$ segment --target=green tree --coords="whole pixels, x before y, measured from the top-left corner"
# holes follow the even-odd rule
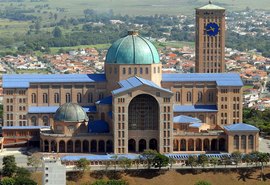
[[[35,170],[36,172],[39,166],[40,167],[42,162],[40,157],[38,155],[34,154],[33,155],[28,157],[27,160],[27,166],[32,166]]]
[[[158,154],[157,151],[149,149],[150,150],[144,150],[144,152],[140,155],[141,159],[146,161],[147,163],[147,168],[150,169],[151,167],[152,162],[153,160],[156,156]]]
[[[198,158],[198,162],[201,166],[202,164],[202,167],[206,167],[204,166],[207,165],[209,161],[208,156],[207,158],[206,154],[201,154],[201,156],[200,154]]]
[[[210,163],[214,165],[214,169],[219,162],[219,159],[215,157],[214,157],[210,159]]]
[[[212,184],[206,181],[199,181],[194,184],[195,185],[210,185]]]
[[[1,180],[0,185],[14,185],[15,184],[15,180],[13,178],[9,177],[5,177]]]
[[[188,165],[192,167],[190,168],[192,168],[197,165],[198,159],[197,160],[197,156],[193,155],[190,155],[188,158],[187,162],[186,160],[187,164]]]
[[[245,162],[248,168],[249,163],[253,162],[252,161],[252,158],[250,154],[246,154],[244,155],[242,160],[244,161],[242,162]]]
[[[132,164],[132,160],[126,157],[122,157],[118,159],[119,165],[119,166],[125,170],[129,169],[130,168]]]
[[[83,171],[84,173],[85,171],[90,169],[90,165],[89,167],[90,163],[89,160],[86,159],[86,158],[83,158],[79,159],[76,163],[76,168]]]
[[[21,178],[26,178],[30,177],[31,173],[29,172],[30,171],[25,168],[21,167],[17,167],[16,173],[16,177],[20,178],[23,177]]]
[[[3,157],[3,175],[8,177],[12,177],[14,173],[15,173],[17,168],[14,155],[10,155],[12,156],[7,156]]]
[[[62,33],[61,29],[57,26],[53,29],[52,33],[54,38],[61,38],[62,37]]]
[[[238,166],[238,163],[242,161],[242,153],[238,151],[236,151],[231,154],[232,159],[235,163],[236,167]]]
[[[269,162],[269,155],[267,153],[259,152],[258,155],[258,162],[260,162],[261,168],[261,180],[263,180],[264,172],[263,173],[264,167],[264,165],[268,163],[266,162]]]
[[[162,154],[158,153],[154,158],[152,162],[152,167],[153,165],[156,169],[157,168],[161,169],[161,167],[165,167],[168,166],[169,162],[169,158],[166,156]]]
[[[22,177],[18,177],[14,178],[15,180],[15,181],[14,185],[37,185],[37,183],[31,179],[30,178]]]

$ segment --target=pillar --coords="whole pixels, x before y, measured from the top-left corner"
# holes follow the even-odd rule
[[[49,147],[48,152],[51,152],[51,141],[49,139],[48,144]]]
[[[178,150],[176,151],[180,151],[181,150],[181,146],[180,143],[181,145],[181,140],[177,140],[178,142]]]

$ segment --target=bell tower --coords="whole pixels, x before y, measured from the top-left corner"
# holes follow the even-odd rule
[[[200,8],[196,8],[196,46],[195,51],[196,55],[195,62],[195,66],[196,73],[221,73],[225,72],[225,9],[221,7],[214,5],[210,0],[208,4]]]

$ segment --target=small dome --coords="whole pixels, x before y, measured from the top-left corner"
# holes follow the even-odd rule
[[[58,108],[54,117],[55,122],[56,121],[71,122],[79,122],[88,121],[88,118],[85,112],[81,106],[77,104],[73,103],[66,103]]]
[[[155,64],[160,63],[159,56],[157,50],[153,44],[148,40],[138,35],[138,32],[134,31],[129,31],[127,36],[124,37],[118,40],[112,44],[107,53],[106,59],[106,63],[114,64]]]

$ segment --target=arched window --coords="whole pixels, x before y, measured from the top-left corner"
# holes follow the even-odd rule
[[[126,72],[126,68],[123,68],[123,73],[125,76]]]
[[[93,93],[89,92],[88,95],[88,103],[93,103]]]
[[[130,71],[128,71],[130,75],[132,72],[132,71],[130,67],[129,68],[128,70]]]
[[[214,93],[213,92],[209,92],[208,96],[208,100],[209,102],[213,102],[214,100]]]
[[[200,92],[198,92],[198,102],[202,102],[203,100],[203,94],[200,90]]]
[[[154,67],[154,73],[156,73],[156,67]]]
[[[43,93],[43,103],[48,103],[48,94],[47,93]]]
[[[236,135],[234,137],[234,149],[239,149],[239,137],[240,136]]]
[[[117,74],[117,68],[115,66],[114,70],[114,74]]]
[[[246,149],[246,135],[242,135],[241,138],[241,149]]]
[[[31,119],[31,125],[33,126],[37,126],[37,118],[34,116],[32,116]]]
[[[140,68],[140,74],[144,73],[143,72],[143,68],[141,66]]]
[[[158,67],[158,73],[160,73],[160,67]]]
[[[104,98],[104,94],[103,93],[99,93],[99,100]]]
[[[134,70],[134,74],[137,74],[137,68],[135,66]]]
[[[54,103],[59,103],[60,102],[59,93],[55,93],[54,96]]]
[[[180,96],[180,92],[176,92],[175,98],[176,102],[180,102],[181,100]]]
[[[72,102],[71,101],[71,97],[70,93],[66,93],[66,103]]]
[[[189,90],[189,92],[187,92],[187,102],[191,102],[192,100],[192,94]]]
[[[249,135],[248,138],[248,148],[252,150],[254,149],[254,136],[253,135]]]
[[[77,93],[77,103],[81,103],[82,101],[82,94],[81,93]]]
[[[33,93],[31,95],[31,102],[33,103],[37,103],[36,99],[37,101],[36,96],[36,95],[37,94]]]
[[[49,118],[47,116],[43,116],[42,121],[43,119],[43,124],[44,126],[48,126],[49,124]]]
[[[148,67],[145,68],[145,73],[148,74],[149,72]]]

